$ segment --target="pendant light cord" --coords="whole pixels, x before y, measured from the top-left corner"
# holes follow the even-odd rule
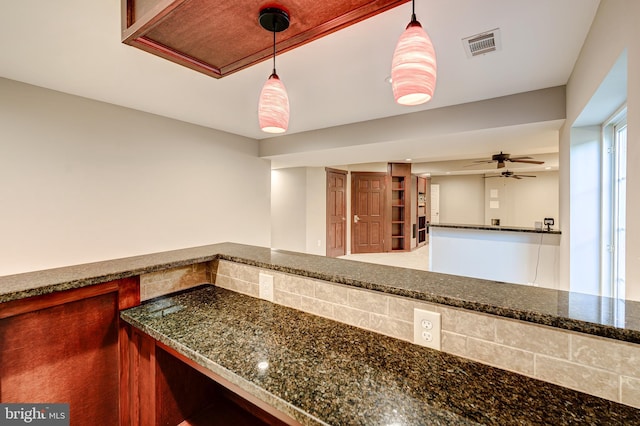
[[[412,15],[411,22],[413,22],[417,21],[416,15],[415,12],[415,0],[412,0]]]
[[[273,41],[273,74],[276,75],[276,63],[275,65],[276,59],[276,34],[275,27],[276,21],[275,17],[273,18],[274,22]]]

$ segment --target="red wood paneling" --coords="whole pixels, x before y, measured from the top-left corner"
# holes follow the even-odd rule
[[[117,291],[5,318],[0,321],[0,402],[69,403],[71,424],[80,426],[91,424],[115,425],[119,422],[118,313]]]
[[[122,38],[124,42],[164,58],[217,78],[227,75],[272,57],[273,36],[258,24],[259,11],[270,2],[251,0],[221,1],[199,0],[146,0],[137,8],[135,0],[123,0],[123,23]],[[409,0],[326,0],[321,2],[310,0],[290,0],[279,2],[279,6],[288,11],[290,16],[290,27],[277,35],[277,53],[288,51],[407,2]]]

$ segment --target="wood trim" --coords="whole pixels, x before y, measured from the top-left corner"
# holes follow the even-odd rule
[[[220,78],[224,75],[221,69],[175,50],[154,41],[146,37],[142,36],[133,40],[128,44],[171,61],[213,77]],[[252,62],[246,66],[254,64]]]
[[[127,43],[136,39],[152,29],[157,25],[167,18],[178,8],[189,0],[160,0],[159,3],[137,20],[135,16],[135,0],[122,0],[127,1],[128,6],[122,9],[122,13],[129,14],[125,20],[129,24],[126,28],[122,28],[122,42]]]
[[[326,172],[330,172],[337,173],[347,175],[349,172],[345,170],[337,169],[326,167],[325,166],[325,170]]]
[[[132,420],[133,405],[132,400],[134,394],[132,387],[132,371],[131,364],[132,360],[131,329],[129,325],[120,320],[119,329],[119,381],[120,423],[122,426],[134,424]]]
[[[0,304],[0,319],[35,311],[68,303],[112,292],[118,291],[118,281],[111,281],[106,283],[91,285],[84,287],[51,293],[45,295],[35,296],[3,303]]]
[[[410,251],[411,247],[412,221],[411,208],[412,201],[411,194],[411,163],[388,163],[388,180],[389,186],[387,192],[389,203],[388,211],[389,213],[389,229],[387,234],[389,241],[388,251]],[[391,218],[393,217],[391,202],[393,198],[392,194],[393,190],[393,177],[404,178],[403,194],[404,200],[402,234],[405,238],[402,238],[402,248],[394,250],[393,243]]]
[[[125,333],[128,339],[120,343],[129,347],[121,351],[123,369],[128,371],[121,373],[121,378],[129,378],[128,382],[121,383],[120,388],[125,390],[126,394],[120,394],[121,408],[120,418],[129,421],[124,425],[137,426],[156,425],[156,382],[155,341],[143,333],[128,325],[124,325]]]
[[[220,41],[229,45],[222,45],[227,50],[236,50],[221,63],[215,63],[213,58],[195,58],[194,49],[184,47],[173,49],[168,46],[185,46],[185,36],[175,30],[169,40],[164,40],[160,43],[152,38],[153,32],[160,29],[159,25],[163,23],[170,25],[179,24],[180,29],[188,26],[194,18],[186,18],[182,12],[188,15],[189,11],[181,6],[191,4],[189,0],[157,0],[153,7],[149,1],[144,6],[137,10],[135,0],[122,0],[121,41],[125,43],[210,76],[220,78],[271,58],[273,48],[261,42],[253,44],[247,48],[234,47],[230,40],[243,36],[244,29],[229,30],[217,44],[212,40],[210,46],[213,50],[221,48]],[[328,14],[327,21],[304,24],[304,17],[299,23],[295,34],[277,43],[277,52],[281,54],[394,8],[410,0],[376,0],[354,5],[355,9],[349,10],[342,14]],[[227,21],[239,18],[219,9],[215,18]],[[257,7],[255,2],[246,1],[239,6],[249,9]],[[305,6],[303,2],[296,7],[302,10]],[[326,10],[332,10],[329,2]],[[259,9],[255,9],[256,17]],[[208,13],[205,9],[202,13]],[[145,13],[138,17],[139,13]]]
[[[118,304],[119,311],[140,305],[141,298],[140,295],[140,276],[131,277],[117,280],[118,288]]]
[[[133,360],[139,358],[139,352],[130,344],[133,340],[132,329],[129,325],[118,318],[119,354],[119,395],[120,425],[130,425],[139,424],[139,405],[133,402],[133,398],[138,390],[133,388],[133,376],[139,374],[139,368],[134,371],[132,364]],[[140,305],[140,275],[128,278],[118,280],[118,309],[121,310]]]

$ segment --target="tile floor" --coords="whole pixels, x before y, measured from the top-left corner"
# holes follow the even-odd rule
[[[402,267],[421,270],[429,270],[429,247],[428,244],[410,252],[388,253],[354,254],[342,256],[339,258],[379,264]]]

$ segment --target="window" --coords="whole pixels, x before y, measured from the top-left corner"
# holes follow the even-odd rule
[[[603,175],[603,266],[603,294],[611,297],[625,299],[625,267],[626,245],[626,182],[627,160],[627,131],[626,110],[625,106],[604,125],[604,137],[606,152],[604,156]]]

